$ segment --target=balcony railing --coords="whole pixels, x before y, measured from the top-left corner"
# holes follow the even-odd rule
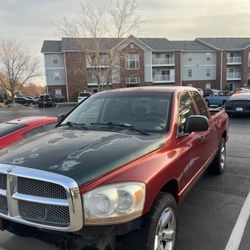
[[[109,61],[108,59],[104,59],[104,58],[99,60],[99,62],[94,60],[91,60],[87,58],[86,61],[86,67],[89,68],[96,68],[94,67],[101,68],[105,68],[109,67],[110,62]]]
[[[227,80],[240,80],[241,78],[241,72],[227,72]]]
[[[174,58],[152,58],[152,64],[155,65],[174,65]]]
[[[172,77],[169,75],[153,75],[153,82],[174,82],[174,77]]]
[[[241,62],[241,57],[227,57],[227,64],[241,64],[242,60]]]

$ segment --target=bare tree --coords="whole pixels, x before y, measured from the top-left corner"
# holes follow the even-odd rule
[[[124,0],[102,1],[102,4],[96,5],[92,0],[84,0],[81,4],[80,12],[76,18],[71,20],[64,18],[62,24],[57,28],[62,36],[80,38],[84,38],[82,39],[75,40],[80,48],[86,53],[86,64],[88,68],[89,80],[94,79],[98,87],[98,91],[106,89],[113,82],[119,82],[119,75],[118,73],[120,60],[119,57],[119,51],[117,45],[121,39],[137,31],[141,24],[147,21],[142,18],[137,9],[137,4],[136,0]]]
[[[38,72],[38,65],[39,65],[38,61],[32,59],[28,52],[16,41],[10,40],[1,40],[0,45],[0,86],[5,92],[9,92],[13,101],[15,96],[29,80],[40,75]]]

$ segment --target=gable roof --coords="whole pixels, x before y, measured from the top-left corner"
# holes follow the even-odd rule
[[[45,40],[43,43],[41,51],[43,53],[54,53],[52,52],[56,53],[61,52],[62,42],[63,41],[57,40]]]
[[[241,50],[249,46],[250,44],[250,38],[232,38],[226,37],[228,38],[224,38],[220,37],[222,38],[197,38],[197,40],[214,48],[221,50]]]

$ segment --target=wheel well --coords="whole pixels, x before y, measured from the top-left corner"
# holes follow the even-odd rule
[[[176,200],[177,204],[178,202],[178,185],[177,181],[173,179],[173,180],[170,181],[161,188],[161,191],[164,192],[172,194]]]

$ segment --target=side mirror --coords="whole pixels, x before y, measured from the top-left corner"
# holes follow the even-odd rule
[[[66,114],[60,114],[57,116],[58,122],[59,124],[66,116]]]
[[[208,121],[207,117],[199,115],[193,115],[188,117],[185,126],[185,133],[197,132],[200,131],[206,131],[208,129],[209,125],[208,126]]]

